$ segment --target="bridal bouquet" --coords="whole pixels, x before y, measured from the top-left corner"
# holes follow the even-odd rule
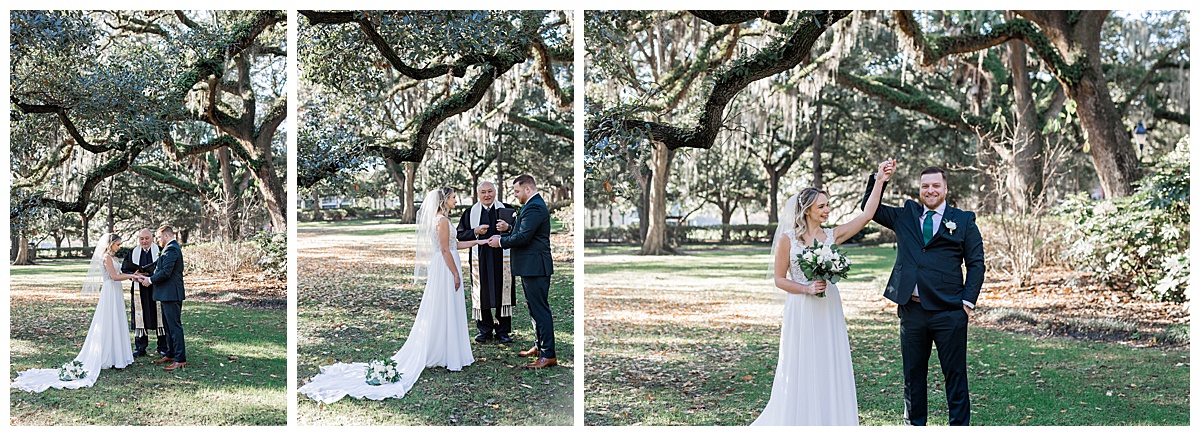
[[[366,375],[366,383],[373,386],[395,383],[400,380],[402,374],[398,372],[395,362],[388,360],[373,360],[368,365]]]
[[[87,377],[87,374],[81,362],[76,360],[64,364],[60,369],[59,376],[60,381],[71,381],[81,379]]]
[[[837,244],[827,245],[823,242],[818,240],[810,247],[806,247],[803,252],[797,255],[797,264],[809,280],[824,280],[835,285],[842,278],[846,278],[850,269],[851,261],[840,251]],[[822,298],[826,296],[824,292],[815,295]]]

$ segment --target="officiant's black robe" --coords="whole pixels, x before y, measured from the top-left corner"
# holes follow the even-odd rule
[[[156,348],[160,355],[167,353],[168,347],[164,324],[160,325],[159,320],[158,307],[153,298],[153,286],[140,286],[140,292],[135,290],[136,283],[130,286],[131,301],[136,297],[142,308],[142,318],[144,331],[138,332],[137,324],[137,304],[130,304],[130,329],[135,332],[135,355],[144,354],[148,344],[149,335],[156,335]],[[130,250],[122,262],[121,272],[127,274],[138,272],[148,276],[154,272],[157,263],[153,260],[151,250],[143,250],[139,259],[132,259],[134,250]]]
[[[511,306],[503,308],[503,292],[510,292],[508,301],[515,303],[511,275],[509,279],[509,289],[504,288],[504,261],[503,249],[480,245],[478,249],[479,258],[478,260],[480,284],[480,309],[478,313],[473,313],[479,333],[488,336],[494,334],[498,336],[508,336],[511,332]],[[485,240],[500,233],[496,231],[496,223],[499,215],[497,203],[493,203],[490,212],[486,207],[481,211],[479,225],[489,225],[487,233],[477,236],[471,224],[471,208],[466,209],[460,219],[457,229],[457,239],[461,241]],[[492,310],[496,311],[494,318]]]

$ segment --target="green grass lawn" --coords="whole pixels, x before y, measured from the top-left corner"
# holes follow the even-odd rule
[[[385,222],[299,223],[297,368],[301,386],[319,372],[319,366],[337,362],[358,362],[388,358],[402,346],[412,326],[423,288],[412,284],[412,252],[414,225],[393,225]],[[441,368],[427,368],[405,398],[377,401],[346,398],[327,406],[299,394],[297,422],[303,425],[567,425],[573,424],[573,294],[572,264],[559,262],[555,266],[549,300],[555,317],[556,339],[559,367],[541,370],[525,370],[519,367],[531,359],[516,357],[516,352],[532,345],[534,335],[521,290],[517,290],[519,302],[513,316],[514,344],[471,343],[476,362],[456,374]],[[470,332],[474,336],[474,321],[468,318]]]
[[[286,312],[281,310],[246,309],[232,306],[188,301],[184,303],[183,321],[187,341],[188,368],[168,374],[144,356],[127,368],[103,370],[94,386],[76,390],[49,389],[39,394],[10,389],[10,413],[12,425],[286,425]],[[33,368],[55,368],[75,357],[87,333],[97,298],[81,296],[78,289],[87,269],[87,260],[67,261],[46,261],[43,265],[11,267],[12,295],[11,302],[10,379],[17,377],[17,371]]]
[[[753,421],[769,400],[777,356],[784,293],[773,288],[768,271],[768,246],[684,246],[685,256],[637,257],[637,247],[590,247],[586,248],[585,318],[587,361],[585,380],[585,422],[589,425],[746,425]],[[1190,362],[1188,349],[1143,348],[1066,339],[1046,339],[973,326],[969,329],[968,356],[974,425],[1189,425]],[[855,264],[850,278],[840,283],[851,343],[861,425],[899,425],[902,413],[902,377],[895,306],[887,303],[880,290],[893,264],[893,247],[847,247]],[[935,351],[930,364],[930,425],[946,425],[945,398]]]

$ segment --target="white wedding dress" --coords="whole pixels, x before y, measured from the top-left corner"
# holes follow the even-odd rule
[[[465,299],[462,287],[454,288],[454,276],[441,258],[440,252],[435,252],[429,267],[428,277],[416,317],[409,335],[402,348],[391,357],[403,377],[396,383],[374,386],[366,383],[366,363],[341,363],[322,367],[321,372],[297,391],[325,404],[336,402],[346,396],[376,400],[391,398],[401,398],[411,389],[425,367],[444,367],[451,371],[458,371],[474,362],[471,350],[467,325]],[[449,239],[439,243],[449,244],[456,270],[460,271],[460,260],[452,229]],[[437,240],[436,225],[431,227],[433,240]],[[439,214],[438,220],[447,219]]]
[[[787,294],[783,317],[778,362],[769,402],[761,414],[752,424],[773,426],[798,425],[858,425],[858,410],[852,361],[841,298],[837,287],[831,283],[827,285],[825,298],[807,294]],[[792,279],[803,284],[811,283],[796,263],[797,256],[805,248],[796,240],[794,230],[785,233],[791,241],[789,273]],[[826,244],[833,244],[833,229],[826,229]]]
[[[11,387],[31,392],[40,392],[52,387],[74,389],[93,386],[102,368],[123,368],[134,362],[124,296],[121,283],[112,279],[106,268],[102,268],[103,280],[98,302],[86,338],[78,355],[74,360],[82,363],[87,377],[71,381],[59,381],[59,369],[33,369],[17,373],[18,377],[12,382]],[[114,270],[118,269],[114,260]]]

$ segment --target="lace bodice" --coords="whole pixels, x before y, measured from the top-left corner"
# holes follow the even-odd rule
[[[803,284],[811,284],[812,282],[804,274],[798,264],[798,255],[802,253],[806,247],[797,238],[794,229],[786,231],[785,234],[791,242],[789,256],[789,273],[792,279],[797,282]],[[833,229],[827,229],[823,229],[826,235],[825,244],[831,244],[835,243]]]

